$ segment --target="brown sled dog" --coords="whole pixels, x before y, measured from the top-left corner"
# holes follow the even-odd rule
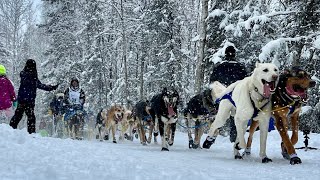
[[[280,76],[278,85],[275,94],[272,95],[272,113],[275,119],[276,127],[282,139],[281,147],[283,158],[290,160],[290,164],[300,164],[302,160],[298,157],[294,147],[298,140],[298,134],[299,114],[301,110],[301,105],[307,101],[307,89],[315,86],[315,81],[311,80],[310,75],[305,71],[297,67],[293,67],[291,71],[287,70],[282,74]],[[251,148],[252,138],[255,129],[259,126],[257,121],[253,121],[250,128],[250,133],[248,138],[247,149],[248,150]],[[289,120],[291,120],[292,135],[290,139],[288,133],[288,128]],[[250,154],[250,151],[247,151],[247,154]]]
[[[122,122],[124,114],[124,112],[125,112],[123,107],[119,105],[114,105],[106,112],[107,111],[102,111],[101,116],[103,120],[105,123],[106,131],[105,140],[108,140],[109,138],[110,130],[111,128],[111,131],[113,139],[113,143],[117,143],[116,139],[115,134],[117,130],[118,125]]]

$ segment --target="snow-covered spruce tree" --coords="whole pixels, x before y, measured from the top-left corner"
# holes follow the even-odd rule
[[[108,71],[107,64],[107,53],[106,44],[107,38],[105,34],[104,35],[106,26],[104,17],[106,13],[103,5],[101,1],[95,1],[91,0],[85,2],[80,10],[82,17],[83,15],[84,26],[80,33],[81,38],[83,42],[82,44],[84,51],[84,59],[80,63],[84,65],[85,69],[83,73],[83,86],[90,87],[90,92],[87,97],[89,101],[87,101],[89,106],[88,106],[91,111],[97,111],[100,109],[94,109],[94,107],[103,107],[107,105],[107,79],[106,79]]]
[[[24,27],[26,20],[27,15],[32,5],[32,1],[28,0],[0,0],[0,39],[3,44],[4,48],[11,53],[6,55],[7,64],[7,68],[12,80],[15,84],[18,84],[19,78],[19,72],[21,68],[25,61],[20,57],[21,51],[21,44],[24,32]]]
[[[181,73],[182,69],[179,67],[181,63],[181,58],[180,52],[181,48],[180,33],[180,27],[179,23],[180,21],[177,6],[177,2],[165,0],[155,0],[152,4],[149,11],[147,15],[147,19],[148,27],[152,34],[154,39],[152,48],[154,54],[150,59],[151,65],[155,67],[153,75],[154,77],[153,82],[145,82],[154,84],[150,86],[154,91],[155,93],[159,92],[162,88],[168,86],[172,86],[176,87],[179,92],[181,89],[181,84],[179,76],[181,77]]]

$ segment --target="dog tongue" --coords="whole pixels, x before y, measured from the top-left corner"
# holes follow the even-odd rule
[[[174,111],[172,106],[168,106],[168,112],[169,116],[175,116],[176,114]]]
[[[270,97],[271,93],[270,89],[271,90],[270,84],[269,86],[269,83],[265,83],[264,86],[264,93],[263,93],[265,97]]]
[[[307,98],[307,93],[303,90],[293,91],[295,90],[291,87],[293,86],[288,86],[290,85],[286,86],[286,90],[289,95],[292,96],[298,96],[304,100],[308,99]]]

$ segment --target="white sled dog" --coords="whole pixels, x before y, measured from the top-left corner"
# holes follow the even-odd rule
[[[247,128],[248,121],[252,119],[259,121],[260,133],[260,154],[263,163],[271,162],[272,160],[267,157],[266,152],[266,145],[269,121],[271,114],[271,96],[275,91],[278,80],[279,70],[274,64],[268,63],[257,63],[252,75],[232,84],[221,93],[220,93],[223,87],[216,82],[212,85],[218,87],[218,91],[215,97],[220,97],[220,102],[218,111],[215,120],[211,126],[208,136],[206,141],[214,142],[216,136],[215,131],[219,128],[223,126],[230,115],[234,116],[237,133],[237,139],[234,145],[234,151],[235,159],[243,159],[239,152],[240,148],[246,148],[246,144],[244,136]]]

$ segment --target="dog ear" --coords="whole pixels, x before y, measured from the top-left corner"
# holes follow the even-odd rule
[[[167,88],[165,86],[162,91],[163,94],[167,93]]]
[[[284,69],[283,72],[284,75],[289,75],[290,74],[290,70],[288,69]]]

